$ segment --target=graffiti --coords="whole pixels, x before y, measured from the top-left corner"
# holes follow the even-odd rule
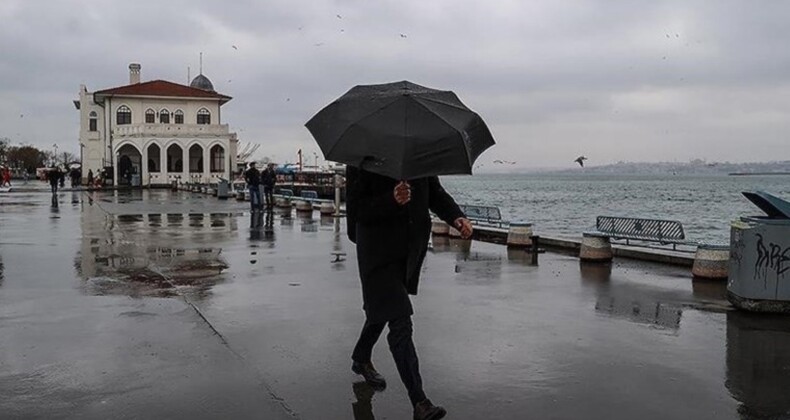
[[[744,252],[746,247],[746,245],[741,235],[736,235],[733,239],[732,247],[730,256],[732,261],[739,266],[742,264]]]
[[[775,274],[777,277],[782,276],[790,270],[790,247],[783,248],[779,245],[772,242],[766,246],[762,234],[756,234],[758,239],[757,244],[757,258],[755,264],[755,271],[758,277],[763,279],[765,288],[767,286],[766,282],[768,273]]]

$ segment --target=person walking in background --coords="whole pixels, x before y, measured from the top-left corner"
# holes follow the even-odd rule
[[[251,210],[262,207],[261,201],[260,184],[261,178],[261,174],[256,168],[256,163],[252,161],[249,165],[249,169],[245,173],[245,179],[250,195]]]
[[[10,169],[7,167],[3,167],[5,168],[0,169],[0,179],[2,180],[0,183],[0,187],[11,187],[11,176]]]
[[[87,184],[89,188],[93,188],[94,178],[94,176],[91,168],[89,171],[87,175]]]
[[[267,208],[273,208],[274,202],[273,193],[276,181],[276,174],[273,168],[273,164],[269,164],[266,168],[261,174],[261,182],[263,186],[264,194],[265,204]]]
[[[58,186],[62,179],[62,175],[57,167],[53,166],[47,173],[47,177],[50,184],[53,195],[57,193],[58,189]]]
[[[416,295],[422,263],[426,255],[431,226],[430,211],[459,230],[464,238],[472,236],[472,226],[451,196],[445,191],[436,176],[407,181],[400,181],[348,166],[347,171],[347,203],[348,237],[356,245],[365,320],[360,336],[352,354],[352,371],[363,376],[370,385],[380,390],[386,387],[386,381],[372,365],[372,350],[386,326],[390,326],[387,341],[401,379],[407,389],[414,411],[414,420],[433,420],[445,417],[445,408],[433,405],[424,392],[420,375],[418,359],[412,337],[413,330],[412,319],[413,310],[409,295]]]

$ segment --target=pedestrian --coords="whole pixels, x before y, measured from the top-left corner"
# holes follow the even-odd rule
[[[276,174],[273,167],[273,164],[268,164],[266,168],[261,174],[261,183],[263,184],[265,204],[267,208],[273,208],[274,202],[273,193],[276,181]]]
[[[53,195],[57,193],[58,189],[58,185],[62,178],[61,174],[57,167],[53,166],[47,173],[47,177],[50,184]]]
[[[472,235],[472,226],[451,196],[442,187],[437,176],[405,181],[400,181],[348,166],[347,171],[348,192],[347,197],[348,237],[356,245],[359,270],[362,288],[363,309],[366,317],[360,336],[352,354],[352,371],[362,376],[373,387],[380,390],[387,386],[384,377],[377,372],[372,363],[372,349],[386,326],[389,325],[388,343],[400,377],[405,386],[414,409],[414,420],[441,419],[446,413],[444,408],[432,404],[423,390],[417,355],[412,337],[413,326],[411,318],[413,310],[409,295],[416,295],[422,263],[426,255],[431,225],[429,210],[459,230],[465,239]]]
[[[64,167],[64,171],[62,171],[58,170],[58,172],[60,188],[64,188],[65,186],[65,182],[66,172]]]
[[[2,180],[0,183],[0,187],[4,187],[6,186],[11,187],[11,176],[10,169],[7,167],[3,167],[5,168],[0,169],[0,179]]]
[[[91,168],[89,171],[87,177],[87,184],[89,188],[93,188],[94,178],[94,176]]]
[[[260,173],[256,167],[256,163],[252,161],[249,165],[249,169],[245,173],[245,181],[247,184],[250,195],[251,210],[254,210],[262,206],[261,202],[260,185],[261,178]]]

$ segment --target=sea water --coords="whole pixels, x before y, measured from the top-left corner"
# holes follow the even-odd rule
[[[790,176],[693,176],[613,175],[485,174],[483,175],[442,177],[442,183],[459,204],[499,206],[504,220],[533,222],[536,234],[545,236],[580,237],[583,231],[594,228],[596,216],[606,215],[677,220],[685,227],[686,239],[711,243],[729,243],[730,222],[742,216],[765,214],[741,195],[741,191],[765,191],[790,201]]]

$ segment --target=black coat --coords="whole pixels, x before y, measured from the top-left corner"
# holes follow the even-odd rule
[[[273,169],[268,168],[260,173],[260,179],[263,186],[271,188],[274,187],[276,180],[276,175]]]
[[[246,171],[244,175],[245,177],[245,181],[248,186],[259,186],[261,180],[260,176],[260,172],[255,168],[251,168]]]
[[[427,250],[431,227],[430,210],[451,226],[457,218],[465,216],[450,195],[444,190],[437,176],[408,181],[411,186],[411,201],[402,207],[395,202],[393,191],[399,181],[351,167],[347,167],[347,210],[349,239],[357,245],[357,256],[363,292],[364,309],[370,322],[381,322],[413,314],[408,294],[417,294],[420,272]]]

